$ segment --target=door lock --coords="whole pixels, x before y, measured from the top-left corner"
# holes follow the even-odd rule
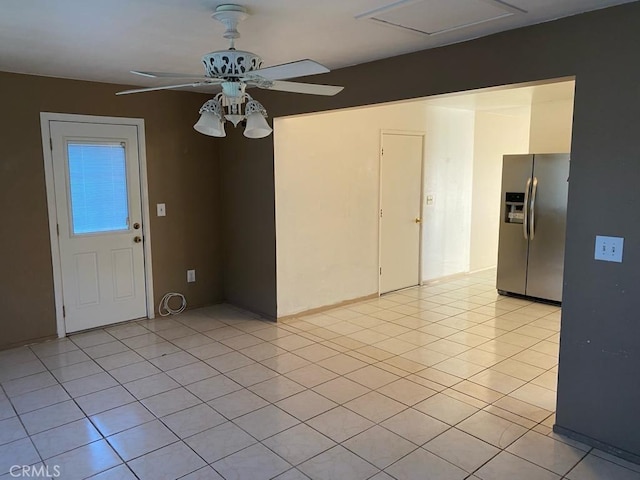
[[[140,223],[137,222],[133,224],[133,228],[137,230],[140,229]]]
[[[137,243],[143,242],[142,241],[142,237],[140,236],[135,236],[134,238],[134,242]]]

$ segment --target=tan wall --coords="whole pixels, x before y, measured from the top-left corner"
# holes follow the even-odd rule
[[[421,261],[422,265],[421,277],[424,282],[468,271],[469,260],[471,203],[474,135],[474,115],[473,111],[435,106],[427,106],[425,113],[427,125],[425,143],[425,161]],[[433,202],[430,206],[426,204],[426,196],[433,196]]]
[[[475,115],[473,182],[471,225],[470,260],[469,271],[475,271],[495,266],[497,262],[499,223],[500,219],[502,169],[502,158],[504,154],[529,153],[529,139],[530,107],[519,107],[494,111],[478,111]]]
[[[366,296],[378,292],[378,230],[380,143],[382,130],[425,131],[426,125],[424,102],[410,102],[295,117],[276,119],[274,138],[276,215],[278,318],[289,315]]]
[[[531,109],[531,113],[529,149],[529,153],[547,153],[570,152],[571,148],[572,120],[574,103],[573,98],[561,101],[556,101],[537,103],[533,103]]]
[[[216,140],[199,134],[192,129],[199,108],[205,99],[204,95],[180,92],[158,92],[122,97],[114,96],[121,86],[4,73],[0,73],[0,104],[2,108],[0,119],[0,216],[0,348],[56,334],[53,286],[40,123],[40,111],[141,118],[145,120],[149,197],[152,208],[151,223],[154,286],[156,303],[168,291],[184,292],[191,307],[219,302],[222,297],[219,230],[219,166]],[[186,268],[197,268],[197,283],[186,285]],[[155,217],[155,203],[167,203],[167,217]]]

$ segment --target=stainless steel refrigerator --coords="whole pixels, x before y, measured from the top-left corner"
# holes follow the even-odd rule
[[[501,210],[497,273],[497,288],[499,293],[524,295],[530,297],[557,302],[562,300],[562,291],[566,214],[570,154],[529,154],[525,155],[504,155],[503,160]]]

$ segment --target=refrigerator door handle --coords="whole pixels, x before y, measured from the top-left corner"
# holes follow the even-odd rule
[[[525,194],[523,212],[524,210],[523,227],[523,235],[525,240],[529,240],[529,194],[531,186],[531,182],[532,180],[530,176],[527,180],[525,188]]]
[[[531,241],[535,238],[535,207],[536,197],[537,191],[538,181],[537,177],[533,177],[531,198],[530,203],[530,216],[529,235]]]

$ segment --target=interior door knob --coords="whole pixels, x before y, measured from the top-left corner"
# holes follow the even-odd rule
[[[138,236],[134,237],[134,243],[138,243],[142,242],[142,238],[142,237]]]
[[[421,222],[421,218],[417,217],[415,219],[415,223],[418,224],[422,223]]]

